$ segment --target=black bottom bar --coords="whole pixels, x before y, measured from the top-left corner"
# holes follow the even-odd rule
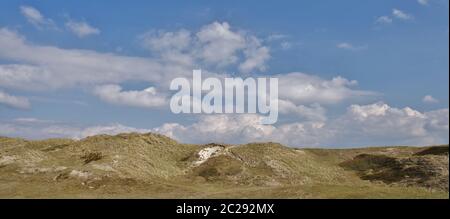
[[[250,200],[212,200],[0,200],[2,214],[11,211],[15,216],[32,213],[37,216],[54,217],[62,217],[61,213],[68,216],[83,217],[101,217],[107,215],[130,218],[130,217],[151,218],[155,216],[178,216],[183,217],[196,216],[200,217],[223,216],[253,216],[264,217],[296,215],[300,218],[327,216],[353,218],[397,216],[404,218],[408,216],[423,216],[427,218],[431,218],[447,212],[449,200]]]

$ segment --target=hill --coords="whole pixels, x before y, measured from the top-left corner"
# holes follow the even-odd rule
[[[275,143],[254,143],[242,145],[231,145],[217,144],[197,145],[183,144],[162,135],[150,133],[146,134],[131,133],[112,136],[100,135],[86,138],[78,141],[66,139],[51,139],[39,141],[0,137],[0,198],[177,198],[448,198],[448,146],[422,147],[393,147],[350,149],[294,149]]]

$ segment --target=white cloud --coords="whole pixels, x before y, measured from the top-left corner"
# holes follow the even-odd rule
[[[196,35],[198,39],[202,44],[202,49],[200,55],[206,62],[211,63],[217,63],[220,65],[226,65],[235,63],[238,59],[236,52],[246,47],[245,37],[241,34],[232,31],[230,25],[225,22],[223,23],[215,22],[211,24],[203,27]]]
[[[148,49],[155,51],[182,51],[187,49],[191,45],[192,41],[192,37],[190,32],[183,29],[176,32],[169,32],[159,31],[157,32],[153,31],[143,34],[140,38],[142,42],[142,45]]]
[[[354,48],[353,45],[352,45],[348,43],[339,43],[337,46],[337,48],[348,49],[353,49]]]
[[[296,118],[302,118],[311,121],[325,121],[327,120],[326,113],[326,109],[321,106],[318,104],[313,104],[310,106],[300,105],[296,105],[290,101],[279,99],[278,103],[279,107],[279,112],[282,114],[292,114],[296,116]]]
[[[392,15],[397,18],[403,20],[412,20],[414,17],[413,16],[402,11],[398,9],[393,9],[392,11]]]
[[[65,24],[68,29],[73,33],[80,38],[82,38],[86,37],[90,35],[95,35],[100,34],[100,30],[97,28],[93,27],[87,23],[83,21],[79,22],[71,20],[70,20],[65,23]]]
[[[237,66],[240,71],[244,73],[249,73],[256,70],[263,71],[267,68],[265,64],[270,57],[270,53],[269,48],[263,45],[261,40],[254,36],[243,31],[234,30],[227,22],[213,22],[213,23],[202,27],[198,32],[192,33],[183,29],[173,32],[155,31],[151,31],[139,37],[141,39],[143,46],[164,59],[186,65],[200,65],[221,70],[226,67],[233,66]]]
[[[282,143],[288,146],[299,147],[313,147],[317,146],[330,147],[380,146],[385,145],[422,145],[449,144],[449,109],[444,109],[426,112],[421,112],[407,107],[399,109],[380,102],[375,104],[350,106],[344,114],[328,121],[315,121],[295,122],[276,125],[261,125],[260,121],[262,117],[254,114],[237,114],[207,115],[199,116],[197,121],[191,124],[185,125],[177,123],[166,123],[158,127],[150,129],[135,128],[119,124],[88,126],[80,126],[31,118],[22,118],[11,121],[0,121],[0,135],[34,138],[68,137],[77,139],[99,134],[116,134],[126,132],[137,132],[141,133],[152,132],[161,133],[185,143],[204,143],[215,142],[232,143],[265,142],[269,141]]]
[[[0,65],[0,86],[5,87],[22,89],[41,90],[50,88],[56,86],[61,86],[56,84],[60,83],[58,79],[53,77],[57,74],[52,73],[45,69],[40,67],[29,65],[24,65],[9,64],[5,65]]]
[[[158,93],[154,87],[150,87],[144,90],[138,91],[122,91],[122,88],[118,85],[102,85],[104,86],[99,86],[94,89],[94,94],[104,101],[114,104],[119,105],[125,105],[130,106],[151,108],[156,107],[160,107],[166,105],[167,102],[165,97]]]
[[[275,127],[262,125],[260,124],[261,117],[254,115],[227,115],[223,114],[221,115],[217,115],[201,116],[198,122],[185,126],[175,123],[171,123],[165,124],[158,128],[153,130],[166,135],[186,142],[209,143],[207,142],[236,143],[252,141],[258,139],[261,141],[265,141],[270,134],[274,131]]]
[[[425,95],[427,96],[424,96],[422,100],[424,103],[428,103],[430,104],[435,103],[439,103],[439,100],[430,95]]]
[[[272,76],[279,78],[279,95],[280,99],[288,100],[296,104],[312,104],[316,103],[321,104],[332,104],[341,102],[347,100],[354,100],[370,98],[379,94],[370,91],[356,90],[351,88],[357,85],[357,81],[345,79],[339,76],[335,77],[330,80],[326,80],[316,76],[302,73],[294,72],[295,73],[282,74]]]
[[[433,111],[422,113],[407,107],[402,109],[394,108],[382,103],[377,103],[368,105],[351,105],[345,114],[327,122],[315,121],[297,122],[278,125],[260,125],[259,121],[261,117],[254,115],[219,115],[201,116],[198,121],[190,125],[183,125],[175,123],[167,123],[153,130],[167,135],[183,142],[198,143],[216,142],[239,143],[270,141],[280,142],[292,146],[353,146],[398,145],[427,145],[448,143],[448,133],[449,129],[448,120],[449,114],[448,109]]]
[[[432,111],[425,113],[425,114],[427,118],[426,129],[430,130],[430,132],[435,132],[434,135],[439,135],[440,133],[443,137],[447,136],[447,142],[448,144],[449,120],[449,109],[443,109],[439,110]]]
[[[90,126],[83,126],[47,120],[43,120],[35,118],[20,118],[10,121],[0,121],[0,136],[24,137],[30,139],[64,138],[79,139],[101,134],[114,135],[122,133],[129,133],[133,132],[140,133],[147,133],[152,130],[142,129],[131,127],[116,123],[104,125]]]
[[[28,109],[30,106],[30,104],[27,98],[23,97],[16,96],[10,95],[0,90],[0,105],[5,105],[9,107],[17,108],[22,109]]]
[[[15,122],[22,123],[43,123],[52,122],[48,120],[43,120],[35,118],[29,117],[20,117],[22,118],[18,118],[14,119]]]
[[[20,11],[22,15],[26,18],[28,22],[35,26],[35,27],[39,29],[46,28],[56,28],[53,21],[50,19],[46,18],[36,9],[30,6],[26,6],[24,5],[25,6],[20,6]]]
[[[80,130],[80,132],[73,136],[71,137],[77,139],[81,139],[87,137],[101,134],[114,135],[122,133],[147,133],[151,131],[151,130],[146,129],[132,128],[134,127],[125,126],[121,124],[115,123],[115,124],[99,126],[94,126],[85,128]]]
[[[377,18],[376,23],[383,24],[391,24],[393,22],[392,18],[391,18],[388,16],[381,16]]]
[[[448,120],[448,109],[426,112],[423,113],[407,107],[400,109],[389,106],[383,103],[378,103],[364,106],[357,105],[353,105],[348,109],[347,113],[339,118],[331,125],[332,129],[342,128],[340,135],[335,141],[340,142],[354,142],[353,145],[363,144],[364,145],[370,144],[383,145],[389,144],[400,145],[427,145],[443,143],[448,143]],[[436,118],[436,114],[440,114],[441,118]],[[440,124],[433,127],[429,124]]]
[[[325,123],[319,122],[291,123],[277,127],[272,125],[261,125],[260,121],[261,117],[253,114],[233,115],[224,115],[208,115],[199,117],[198,121],[190,125],[183,125],[176,123],[167,123],[153,130],[156,132],[161,133],[178,140],[182,142],[195,143],[207,143],[211,142],[228,143],[233,143],[237,144],[251,142],[260,142],[271,141],[280,142],[292,146],[297,146],[306,144],[311,145],[316,144],[320,136],[325,140],[327,133],[323,132],[321,134],[317,133]]]
[[[418,3],[422,5],[428,5],[429,4],[429,0],[417,0]]]
[[[393,21],[394,18],[402,20],[413,20],[414,18],[414,16],[398,9],[392,9],[392,16],[386,16],[388,15],[378,17],[375,22],[375,23],[380,24],[389,24],[393,23],[394,19]]]
[[[143,47],[149,50],[158,55],[163,59],[176,64],[188,66],[193,66],[196,60],[195,48],[193,48],[194,40],[190,32],[183,29],[175,32],[151,31],[140,36],[139,38]]]
[[[63,88],[110,83],[119,83],[134,80],[157,83],[164,87],[164,82],[171,80],[175,76],[191,74],[192,68],[184,68],[179,65],[169,65],[155,59],[127,56],[123,56],[107,53],[101,53],[89,50],[67,49],[62,49],[57,47],[36,45],[26,42],[24,38],[13,31],[5,28],[0,28],[0,58],[11,61],[19,62],[24,64],[12,64],[0,65],[0,86],[24,89],[48,89]]]
[[[259,70],[260,71],[265,71],[266,67],[265,62],[270,59],[270,52],[268,47],[263,46],[262,47],[260,42],[257,38],[253,37],[249,40],[248,39],[250,45],[244,50],[244,54],[246,58],[244,62],[239,65],[239,70],[244,73],[249,73],[255,69]]]
[[[340,43],[336,45],[337,48],[342,49],[348,50],[355,51],[363,50],[368,48],[368,46],[355,46],[350,43],[344,42],[342,43]]]

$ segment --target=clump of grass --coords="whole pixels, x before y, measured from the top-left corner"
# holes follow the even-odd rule
[[[83,159],[85,165],[91,162],[101,160],[103,158],[103,154],[100,152],[90,152],[88,153],[87,153],[81,156],[81,159]]]

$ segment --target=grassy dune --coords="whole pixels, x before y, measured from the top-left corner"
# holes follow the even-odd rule
[[[197,145],[182,144],[164,136],[150,133],[148,134],[122,134],[114,136],[102,135],[91,137],[77,141],[65,139],[51,139],[39,141],[0,137],[0,198],[7,198],[449,198],[448,187],[448,146],[432,147],[392,147],[353,149],[294,149],[275,143],[255,143],[243,145],[223,145],[219,144]]]

